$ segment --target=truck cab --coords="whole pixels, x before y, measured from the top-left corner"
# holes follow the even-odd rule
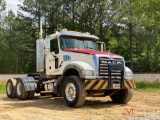
[[[68,31],[66,29],[48,36],[44,39],[37,39],[36,44],[37,74],[30,74],[25,78],[18,78],[10,79],[7,85],[7,93],[8,97],[16,96],[20,99],[28,99],[21,94],[28,93],[28,97],[30,92],[34,93],[35,92],[45,95],[62,96],[66,104],[70,107],[79,107],[83,105],[85,101],[86,96],[108,96],[116,103],[121,103],[123,104],[128,102],[131,100],[133,91],[136,87],[135,83],[132,79],[133,73],[129,68],[125,66],[125,61],[123,57],[119,55],[109,52],[111,51],[105,52],[106,48],[104,43],[100,41],[99,37],[92,35],[88,33],[82,33],[74,31]],[[11,92],[9,85],[16,90],[20,92],[13,92],[17,95],[8,95],[12,93]],[[26,83],[33,87],[31,88],[27,87]],[[30,98],[34,98],[34,95],[30,95],[29,99]]]

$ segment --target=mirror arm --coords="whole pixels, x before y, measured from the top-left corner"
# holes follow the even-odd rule
[[[51,54],[56,60],[57,56],[55,54],[54,56],[51,52]]]
[[[44,54],[48,54],[49,52],[56,60],[57,56],[53,54],[47,49],[45,49],[44,52]]]

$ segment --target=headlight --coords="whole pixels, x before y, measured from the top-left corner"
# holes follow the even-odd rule
[[[125,78],[128,79],[132,79],[133,77],[133,72],[127,67],[125,67]]]
[[[128,71],[130,72],[126,72],[126,77],[133,77],[133,75],[132,71]]]
[[[83,70],[82,72],[83,76],[94,76],[94,71],[90,70]]]

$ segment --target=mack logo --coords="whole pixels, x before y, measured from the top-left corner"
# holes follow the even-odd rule
[[[120,61],[115,61],[107,60],[109,61],[105,60],[102,60],[101,63],[104,64],[122,64],[122,62]]]

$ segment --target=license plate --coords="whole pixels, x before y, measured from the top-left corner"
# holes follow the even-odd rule
[[[113,84],[113,88],[116,89],[120,89],[120,84]]]

